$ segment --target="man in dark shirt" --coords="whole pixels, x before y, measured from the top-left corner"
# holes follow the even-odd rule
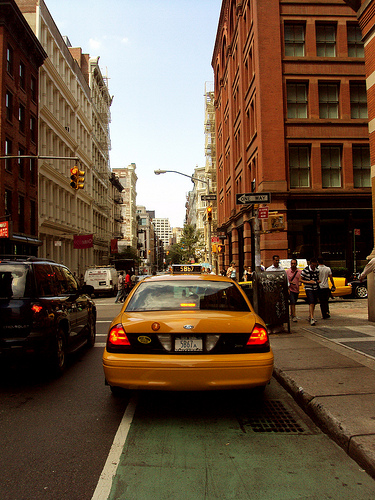
[[[316,322],[314,318],[314,314],[315,306],[318,301],[319,285],[319,270],[317,269],[318,263],[317,258],[310,258],[310,264],[302,270],[300,281],[304,284],[307,300],[309,304],[309,321],[312,326],[315,325]]]

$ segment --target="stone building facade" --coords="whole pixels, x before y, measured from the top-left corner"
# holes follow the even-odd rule
[[[43,0],[17,0],[20,9],[48,55],[39,75],[39,154],[47,159],[39,160],[39,236],[42,242],[38,255],[62,262],[81,275],[88,266],[108,264],[110,255],[110,243],[113,236],[110,215],[114,201],[110,198],[109,139],[109,108],[112,101],[104,78],[100,71],[97,58],[92,59],[79,48],[72,48],[68,38],[61,35]],[[84,189],[75,190],[70,187],[70,169],[76,165],[84,174]],[[90,243],[83,248],[75,243],[75,238],[91,236]]]

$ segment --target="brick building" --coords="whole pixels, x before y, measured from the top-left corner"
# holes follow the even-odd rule
[[[243,265],[254,265],[254,206],[236,204],[236,194],[256,192],[271,193],[270,210],[284,216],[285,230],[269,232],[267,224],[261,227],[260,242],[260,255],[265,264],[269,264],[274,253],[285,259],[292,256],[306,258],[322,254],[331,266],[353,268],[355,247],[357,264],[363,263],[373,246],[370,161],[364,54],[361,31],[354,11],[341,0],[288,2],[281,0],[258,1],[223,0],[212,62],[215,78],[215,85],[218,203],[218,231],[225,236],[225,266],[233,259],[241,270]]]
[[[38,167],[36,158],[17,158],[19,156],[36,156],[38,152],[38,101],[39,69],[47,55],[20,11],[14,0],[0,0],[0,134],[0,156],[15,156],[16,158],[2,159],[0,163],[0,222],[2,231],[0,233],[0,253],[13,253],[35,255],[41,242],[38,238]]]

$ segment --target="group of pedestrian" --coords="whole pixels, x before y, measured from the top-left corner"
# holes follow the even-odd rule
[[[118,279],[118,290],[117,295],[115,301],[115,303],[122,302],[124,302],[131,288],[131,284],[132,282],[129,272],[128,271],[124,277],[124,271],[120,271]]]
[[[300,281],[304,285],[307,301],[309,305],[309,322],[312,326],[316,324],[314,316],[316,303],[319,303],[323,320],[330,318],[329,301],[331,291],[335,291],[335,287],[331,269],[325,265],[323,258],[311,258],[308,265],[302,270],[298,268],[298,263],[296,259],[291,259],[290,267],[286,271],[288,282],[290,309],[290,314],[292,321],[297,322],[296,309],[296,305],[299,295]],[[272,265],[267,268],[266,271],[283,271],[278,254],[274,255]],[[331,289],[329,286],[329,280],[331,283]]]
[[[331,268],[325,265],[323,259],[314,257],[309,260],[309,265],[302,270],[297,269],[297,259],[291,259],[291,267],[286,271],[289,283],[290,305],[292,321],[297,321],[295,310],[295,305],[298,299],[299,286],[299,282],[303,283],[305,289],[306,297],[309,307],[309,316],[308,320],[313,327],[317,323],[314,317],[316,304],[319,302],[322,319],[330,319],[329,300],[331,292],[335,291],[335,286]],[[331,283],[331,289],[329,286],[329,280]]]

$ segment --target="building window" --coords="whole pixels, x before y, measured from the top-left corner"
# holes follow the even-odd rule
[[[13,109],[13,95],[8,91],[7,91],[5,96],[6,102],[6,118],[7,120],[12,121]]]
[[[20,62],[19,69],[19,85],[21,89],[25,90],[26,86],[26,70],[25,66],[23,62]]]
[[[37,82],[35,77],[31,76],[30,81],[31,98],[33,102],[37,102]]]
[[[20,179],[24,179],[24,163],[25,159],[23,158],[19,158],[17,159],[18,165],[18,174]],[[25,154],[25,150],[20,146],[18,150],[18,156],[24,156]]]
[[[5,155],[8,156],[8,155],[11,156],[12,154],[12,141],[9,139],[5,139]],[[5,159],[5,168],[8,172],[12,172],[12,160],[10,157],[9,159]]]
[[[25,200],[24,196],[20,195],[18,197],[18,228],[19,232],[24,233],[25,231],[25,210],[24,212],[25,204]]]
[[[25,131],[25,116],[26,112],[25,108],[21,103],[19,106],[19,131],[22,133],[26,132]]]
[[[289,160],[290,182],[290,188],[304,188],[310,186],[310,166],[309,162],[310,158],[310,148],[307,146],[289,146]]]
[[[362,35],[360,27],[352,25],[348,25],[347,30],[348,54],[349,57],[361,58],[365,58],[364,49],[364,44],[362,40]]]
[[[7,50],[6,57],[7,67],[7,71],[12,77],[13,75],[13,51],[12,47],[8,45]]]
[[[341,148],[338,146],[321,146],[321,158],[322,180],[322,187],[324,188],[341,187]]]
[[[30,138],[33,143],[36,143],[36,138],[37,134],[36,125],[37,122],[35,117],[31,115],[30,120]]]
[[[31,158],[29,161],[30,175],[30,181],[31,185],[35,185],[36,183],[36,160],[35,158]]]
[[[307,83],[287,83],[287,118],[307,118]]]
[[[305,26],[296,24],[285,24],[284,29],[285,51],[285,56],[289,57],[301,57],[305,55],[305,50],[304,52],[305,44]]]
[[[317,57],[336,57],[336,27],[333,25],[316,25],[316,33]]]
[[[353,169],[354,187],[356,188],[371,187],[371,176],[370,153],[368,144],[363,146],[353,146]]]
[[[30,234],[32,235],[36,235],[37,233],[37,218],[36,201],[32,200],[30,200]]]
[[[5,189],[5,199],[4,197],[5,205],[5,215],[8,216],[12,216],[12,191]]]
[[[338,88],[338,84],[323,84],[319,83],[319,114],[320,118],[325,119],[333,118],[334,119],[339,117],[339,107]]]
[[[356,83],[350,83],[350,96],[351,114],[351,118],[355,119],[357,118],[368,119],[367,103],[367,99],[366,84],[361,82],[361,83],[354,82]]]

